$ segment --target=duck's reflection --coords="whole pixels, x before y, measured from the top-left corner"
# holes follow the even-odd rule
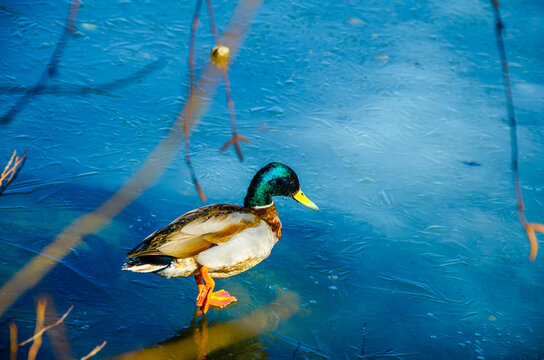
[[[265,348],[265,341],[255,333],[252,337],[239,339],[240,341],[209,352],[209,334],[208,327],[213,327],[214,323],[209,324],[206,316],[202,316],[202,312],[198,311],[195,314],[195,320],[191,327],[185,330],[177,336],[168,341],[176,341],[188,337],[192,337],[196,352],[196,360],[229,359],[268,359],[268,354]]]
[[[263,349],[260,342],[253,341],[253,338],[263,332],[273,331],[281,321],[286,320],[299,310],[299,296],[291,292],[284,292],[274,302],[256,310],[251,314],[223,323],[209,324],[206,316],[201,315],[200,311],[195,312],[189,329],[159,345],[123,354],[118,359],[204,359],[210,354],[230,349],[237,344],[242,346],[236,348],[243,351],[250,350],[252,355],[261,353],[266,359],[266,354]],[[237,355],[241,354],[236,350]]]
[[[193,315],[193,319],[191,323],[191,329],[188,330],[193,329],[193,338],[197,353],[197,359],[200,360],[205,359],[207,354],[206,349],[208,342],[208,321],[205,315],[203,315],[200,309],[197,309]],[[181,334],[174,338],[174,339],[186,337]]]

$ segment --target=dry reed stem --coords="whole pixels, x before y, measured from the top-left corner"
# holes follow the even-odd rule
[[[81,358],[81,360],[86,360],[95,355],[107,344],[107,341],[105,341],[100,345],[99,345],[92,350],[89,354]]]
[[[9,327],[10,329],[10,360],[16,360],[17,358],[18,345],[17,342],[17,327],[15,323],[10,323]]]
[[[4,284],[0,289],[0,316],[23,294],[29,289],[35,286],[43,277],[50,270],[75,247],[81,242],[82,237],[96,232],[108,224],[119,213],[159,179],[167,165],[174,159],[181,146],[185,116],[188,109],[186,104],[183,109],[178,115],[172,128],[163,140],[159,143],[140,168],[118,191],[97,209],[76,219],[59,234],[52,243],[47,246]],[[236,54],[243,40],[243,36],[249,28],[250,22],[260,5],[261,0],[240,0],[233,14],[229,26],[223,35],[223,43],[230,48],[232,58]],[[214,94],[221,79],[221,72],[214,64],[208,64],[204,70],[198,82],[193,98],[193,114],[189,125],[194,128],[209,106],[210,99]]]
[[[7,177],[8,173],[12,171],[10,168],[10,166],[13,160],[16,155],[16,150],[14,150],[10,159],[5,167],[3,173],[1,174],[0,181],[0,185],[2,181]],[[9,168],[9,171],[8,170]]]
[[[220,64],[219,66],[221,70],[224,82],[231,125],[232,137],[220,149],[221,152],[227,149],[232,143],[234,146],[238,157],[240,161],[243,161],[243,155],[240,146],[239,141],[250,143],[248,139],[238,134],[236,124],[234,105],[231,95],[231,90],[228,72],[228,63]],[[206,0],[211,30],[217,46],[222,46],[222,44],[215,23],[213,12],[213,8],[211,0]]]
[[[544,226],[543,224],[535,223],[529,223],[525,226],[525,230],[529,239],[530,243],[530,249],[531,247],[529,258],[533,262],[536,258],[538,250],[538,244],[536,236],[535,231],[544,234]]]
[[[64,320],[71,311],[73,309],[73,305],[72,305],[65,314],[54,323],[48,326],[42,328],[37,332],[30,338],[20,343],[19,346],[23,346],[28,343],[37,338],[42,336],[44,332],[58,325],[64,321]],[[47,301],[43,300],[40,301],[43,301],[46,305]]]
[[[80,4],[80,0],[73,0],[71,3],[69,14],[67,21],[67,25],[66,29],[69,33],[73,33],[75,26],[76,19]]]
[[[66,47],[68,40],[68,35],[73,33],[80,3],[80,0],[72,0],[69,13],[64,30],[52,53],[50,60],[36,84],[32,87],[27,89],[25,93],[8,112],[3,115],[0,119],[0,123],[7,123],[14,119],[17,114],[20,113],[29,102],[31,98],[44,91],[48,86],[48,82],[58,73],[58,65]]]
[[[30,340],[34,340],[29,350],[28,355],[28,360],[35,360],[40,347],[41,347],[42,341],[43,328],[45,313],[45,309],[47,302],[41,298],[38,302],[36,309],[36,325],[34,335]]]
[[[18,344],[17,341],[17,326],[13,323],[10,324],[10,360],[16,360],[18,348],[27,344],[32,341],[33,342],[28,353],[28,360],[35,360],[43,339],[43,333],[48,331],[57,326],[61,325],[73,308],[73,304],[65,314],[52,324],[44,327],[45,310],[49,302],[52,306],[53,302],[49,301],[45,298],[41,298],[38,302],[36,309],[37,314],[36,317],[36,327],[33,336],[26,340]],[[88,355],[84,356],[81,360],[86,360],[95,355],[106,345],[107,341],[105,341],[100,345],[96,346]],[[69,349],[69,352],[65,351],[62,352],[65,356],[60,358],[66,358],[67,354],[68,358],[73,358]],[[56,315],[56,312],[53,307],[53,311]]]
[[[519,163],[517,133],[517,122],[515,117],[514,102],[511,87],[509,68],[502,34],[504,30],[504,24],[501,17],[499,8],[500,4],[497,0],[491,0],[495,19],[495,34],[501,62],[506,102],[507,113],[509,122],[510,132],[511,165],[513,176],[513,182],[516,196],[518,217],[530,241],[530,252],[529,259],[533,262],[536,258],[538,250],[538,244],[535,231],[544,233],[544,225],[537,223],[528,223],[524,213],[524,205],[519,176]]]
[[[209,15],[210,27],[215,41],[217,46],[218,46],[222,45],[221,40],[216,27],[213,12],[213,6],[211,0],[206,0],[208,15]]]
[[[6,188],[13,178],[17,172],[20,166],[26,157],[27,150],[20,159],[17,155],[17,151],[14,150],[10,159],[3,171],[0,175],[0,193]],[[2,183],[6,180],[5,184]],[[13,162],[13,167],[12,165]]]
[[[235,149],[240,161],[244,160],[242,152],[240,146],[239,141],[249,143],[248,139],[238,134],[236,124],[235,114],[234,107],[234,102],[232,101],[230,83],[227,69],[227,65],[222,65],[221,68],[226,90],[227,102],[228,105],[231,124],[232,137],[228,140],[226,144],[221,147],[220,152],[225,150],[231,145],[229,144],[234,144]]]

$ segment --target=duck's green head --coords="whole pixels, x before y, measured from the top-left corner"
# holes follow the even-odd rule
[[[318,210],[317,206],[302,193],[298,178],[296,174],[292,169],[285,165],[277,162],[272,162],[260,169],[254,177],[249,187],[244,203],[244,207],[254,207],[267,206],[272,204],[272,197],[277,196],[288,196],[307,207],[314,210]]]

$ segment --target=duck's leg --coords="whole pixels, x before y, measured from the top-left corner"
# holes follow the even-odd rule
[[[199,306],[203,313],[207,312],[209,306],[213,306],[223,308],[234,302],[238,302],[236,298],[223,289],[215,292],[213,290],[215,286],[215,281],[208,275],[209,268],[206,266],[202,266],[200,270],[200,275],[196,275],[195,279],[199,288],[199,293],[197,297],[197,306]],[[202,283],[203,280],[205,284]]]
[[[201,275],[195,275],[195,280],[197,284],[198,289],[198,293],[196,301],[196,305],[201,308],[207,296],[209,289],[204,283]]]

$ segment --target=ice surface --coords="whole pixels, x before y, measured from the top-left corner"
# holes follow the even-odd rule
[[[239,132],[252,141],[242,147],[246,161],[240,164],[232,148],[221,154],[218,150],[230,137],[228,110],[222,85],[211,107],[191,138],[192,160],[210,202],[241,203],[254,172],[270,161],[282,161],[296,170],[305,192],[322,210],[312,213],[289,199],[276,200],[284,227],[283,236],[268,259],[251,270],[219,283],[241,302],[223,311],[209,311],[209,321],[223,322],[273,300],[283,287],[300,294],[303,310],[276,330],[235,350],[240,354],[264,352],[271,358],[308,358],[357,358],[375,353],[400,358],[537,358],[544,353],[543,254],[530,264],[528,241],[518,221],[510,165],[509,132],[490,2],[484,1],[331,1],[297,1],[264,2],[229,73]],[[102,1],[84,2],[78,15],[77,32],[69,41],[50,91],[35,96],[13,121],[1,125],[0,162],[6,162],[13,149],[30,149],[23,170],[0,198],[0,279],[6,280],[76,217],[99,206],[135,172],[172,125],[187,95],[189,30],[194,2]],[[196,290],[193,279],[171,280],[119,271],[126,252],[146,235],[200,204],[180,153],[157,184],[121,213],[109,227],[90,237],[10,309],[24,336],[33,332],[35,294],[50,292],[59,312],[75,304],[67,326],[75,353],[82,356],[106,338],[105,356],[156,344],[190,328]],[[501,2],[517,117],[521,181],[528,221],[544,222],[544,69],[544,7],[540,1]],[[61,33],[69,4],[18,1],[0,5],[0,112],[6,112],[40,76]],[[214,42],[203,11],[196,41],[196,72],[201,73]],[[219,31],[224,29],[234,9],[234,0],[213,3]],[[117,86],[83,93],[77,91],[124,78],[131,79]],[[8,332],[6,325],[0,330],[0,341],[7,346]],[[132,75],[149,66],[140,77]],[[228,350],[217,357],[229,359]]]

